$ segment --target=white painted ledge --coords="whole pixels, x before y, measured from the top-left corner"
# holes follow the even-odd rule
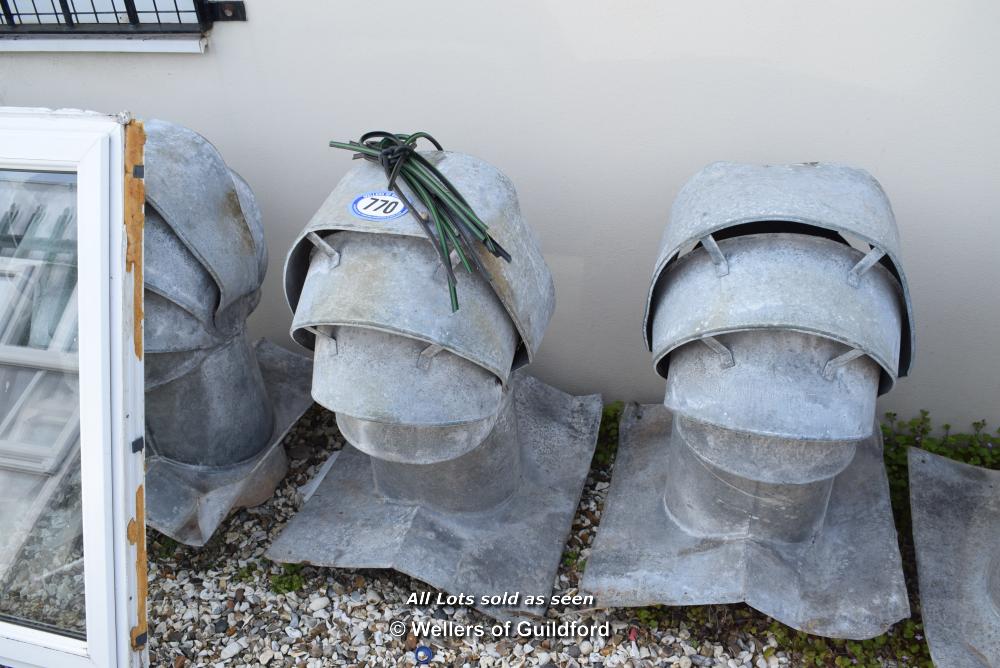
[[[119,37],[115,36],[83,36],[69,37],[47,36],[19,36],[0,35],[0,52],[100,52],[123,53],[203,53],[208,40],[200,35],[142,36]]]

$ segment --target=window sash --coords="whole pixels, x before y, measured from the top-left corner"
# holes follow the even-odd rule
[[[24,0],[0,0],[0,34],[72,34],[95,35],[137,34],[154,35],[194,33],[203,33],[211,27],[212,11],[206,0],[183,0],[161,6],[148,0],[97,0],[93,3],[83,3],[79,6],[68,0],[55,0],[43,3],[34,3]]]
[[[136,497],[142,493],[142,452],[136,456],[129,447],[132,439],[142,434],[142,367],[132,348],[131,313],[125,310],[132,292],[130,276],[125,276],[125,236],[123,226],[123,125],[113,118],[89,114],[0,109],[0,168],[36,171],[71,171],[77,174],[78,273],[80,421],[80,453],[86,623],[86,641],[0,621],[0,663],[15,668],[56,665],[67,668],[119,668],[142,665],[143,654],[130,648],[130,627],[136,623],[137,551],[125,536],[128,522],[137,517]]]

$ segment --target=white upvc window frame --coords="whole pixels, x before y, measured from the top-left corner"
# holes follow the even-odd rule
[[[133,298],[141,298],[141,226],[138,238],[126,230],[125,133],[130,119],[83,112],[0,108],[0,169],[70,171],[77,175],[80,432],[86,626],[86,641],[0,621],[0,664],[17,668],[130,668],[145,665],[147,654],[145,650],[145,559],[143,503],[143,451],[131,445],[141,443],[144,416],[141,350],[141,301],[137,309]],[[126,269],[126,252],[135,266]]]

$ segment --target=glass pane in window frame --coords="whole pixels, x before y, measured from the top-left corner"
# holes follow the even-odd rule
[[[141,182],[135,181],[142,169],[130,173],[131,183],[126,184],[126,150],[141,146],[141,125],[128,123],[128,119],[81,112],[56,112],[0,108],[0,169],[71,172],[77,176],[77,230],[79,337],[81,487],[83,524],[86,639],[79,639],[7,622],[0,622],[0,665],[21,668],[58,666],[62,668],[119,668],[145,665],[145,558],[141,448],[131,447],[142,442],[141,281]],[[133,233],[129,236],[125,222],[128,213]]]

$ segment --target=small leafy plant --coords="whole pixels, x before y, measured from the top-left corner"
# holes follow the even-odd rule
[[[241,567],[234,578],[235,581],[240,582],[249,582],[253,581],[255,572],[257,571],[257,565],[253,562],[248,562],[245,566]]]
[[[156,538],[152,546],[155,554],[158,559],[164,561],[173,557],[179,546],[178,542],[168,536],[160,534]]]
[[[602,419],[599,430],[597,445],[595,450],[594,459],[600,466],[608,466],[612,461],[617,451],[619,436],[619,425],[625,402],[616,401],[603,406]]]
[[[577,565],[578,560],[580,555],[578,550],[567,550],[564,554],[562,560],[564,565],[571,568]]]
[[[284,564],[282,573],[278,574],[271,574],[270,579],[271,589],[276,593],[281,594],[298,591],[304,587],[304,578],[301,573],[302,567],[300,564]]]

